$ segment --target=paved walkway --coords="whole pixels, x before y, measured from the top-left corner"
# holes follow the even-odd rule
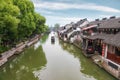
[[[99,66],[102,67],[102,63],[103,61],[102,56],[98,55],[100,54],[96,54],[92,56],[92,58],[94,62],[95,63]]]

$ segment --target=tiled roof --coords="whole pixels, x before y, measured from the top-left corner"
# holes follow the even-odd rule
[[[118,47],[120,47],[120,32],[115,35],[115,36],[108,38],[105,39],[104,42],[111,45]]]
[[[98,34],[91,36],[86,37],[89,39],[95,40],[96,39],[102,39],[105,43],[118,47],[120,47],[120,32],[115,35],[113,34]]]
[[[76,28],[80,25],[86,21],[87,21],[86,17],[85,19],[82,19],[76,23],[73,23],[69,25],[72,26],[68,28],[66,32],[69,32],[70,29],[75,28]]]
[[[116,18],[112,19],[108,19],[104,22],[101,24],[100,24],[99,28],[120,28],[120,18]]]
[[[93,21],[89,22],[90,23],[82,27],[83,28],[84,28],[88,27],[92,25],[96,25],[101,24],[107,20],[101,20],[97,21]]]
[[[114,34],[100,34],[98,37],[98,39],[104,39],[102,40],[108,39],[114,36]]]
[[[85,19],[82,19],[76,23],[76,26],[78,26],[85,22],[86,21],[87,21],[86,17]]]
[[[110,40],[108,39],[114,36],[115,35],[111,34],[99,33],[101,34],[97,34],[92,36],[88,36],[88,39],[92,39],[93,40],[98,39],[102,39],[103,40],[107,39]]]
[[[92,21],[88,24],[83,27],[83,28],[88,27],[92,25],[98,25],[98,28],[120,28],[120,18],[114,18],[110,19],[105,19]]]

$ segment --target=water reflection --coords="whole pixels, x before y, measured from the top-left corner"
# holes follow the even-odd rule
[[[24,52],[20,55],[16,57],[17,58],[11,60],[0,69],[0,80],[38,80],[38,79],[36,76],[35,78],[34,71],[39,70],[42,68],[43,65],[44,67],[47,62],[45,55],[43,51],[42,46],[40,46],[35,49],[34,48],[33,46],[31,47],[30,48],[25,50],[25,52]],[[38,41],[37,45],[39,43]]]
[[[48,37],[48,34],[44,34],[44,36],[42,36],[40,40],[41,44],[43,44],[47,41]]]
[[[58,39],[56,36],[55,39],[56,41],[54,45],[51,44],[51,34],[50,34],[48,39],[46,43],[42,45],[47,59],[47,62],[46,67],[45,67],[40,70],[37,70],[35,73],[37,78],[38,76],[39,80],[97,80],[92,76],[86,75],[80,72],[80,67],[79,60],[72,55],[67,51],[62,49],[62,48],[59,43]],[[65,47],[68,48],[70,47]]]
[[[54,45],[56,43],[52,41],[51,40],[51,44]]]
[[[44,36],[43,37],[39,42],[27,49],[20,55],[13,59],[12,59],[0,69],[0,80],[115,80],[115,78],[114,78],[103,70],[101,69],[97,66],[89,59],[83,56],[80,50],[81,49],[78,49],[72,45],[71,44],[63,43],[63,42],[58,40],[57,36],[55,36],[55,45],[51,44],[51,33],[48,37],[48,35]]]
[[[115,78],[102,69],[98,67],[98,66],[93,63],[91,59],[87,58],[84,56],[83,55],[80,49],[77,48],[70,44],[64,43],[62,43],[64,42],[60,40],[59,43],[62,47],[63,49],[67,51],[76,58],[76,56],[79,60],[80,66],[80,72],[81,72],[87,75],[92,76],[96,79],[99,80],[116,80],[116,78]]]

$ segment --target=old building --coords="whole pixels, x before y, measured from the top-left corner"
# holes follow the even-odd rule
[[[120,79],[120,18],[117,18],[113,16],[108,19],[104,18],[101,20],[105,22],[100,23],[99,25],[97,34],[92,36],[89,36],[88,39],[92,40],[93,44],[94,43],[96,44],[92,46],[94,47],[96,52],[97,52],[100,57],[101,55],[101,60],[99,61],[98,59],[98,62],[101,62],[102,67],[114,76],[119,79]]]
[[[106,70],[117,78],[120,79],[120,18],[111,17],[108,22],[102,25],[101,26],[100,32],[103,31],[107,34],[111,35],[112,33],[112,36],[108,37],[107,36],[105,40],[104,38],[103,45],[103,51],[102,55],[103,59],[103,63],[102,64],[103,66]],[[105,29],[103,28],[104,26],[105,28]]]

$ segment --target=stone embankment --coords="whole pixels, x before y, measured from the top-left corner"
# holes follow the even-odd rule
[[[0,61],[0,66],[1,66],[7,62],[10,57],[16,54],[20,54],[24,49],[26,47],[28,47],[35,43],[40,39],[40,35],[36,35],[35,37],[27,41],[23,42],[20,43],[16,45],[16,47],[9,50],[1,54]]]

